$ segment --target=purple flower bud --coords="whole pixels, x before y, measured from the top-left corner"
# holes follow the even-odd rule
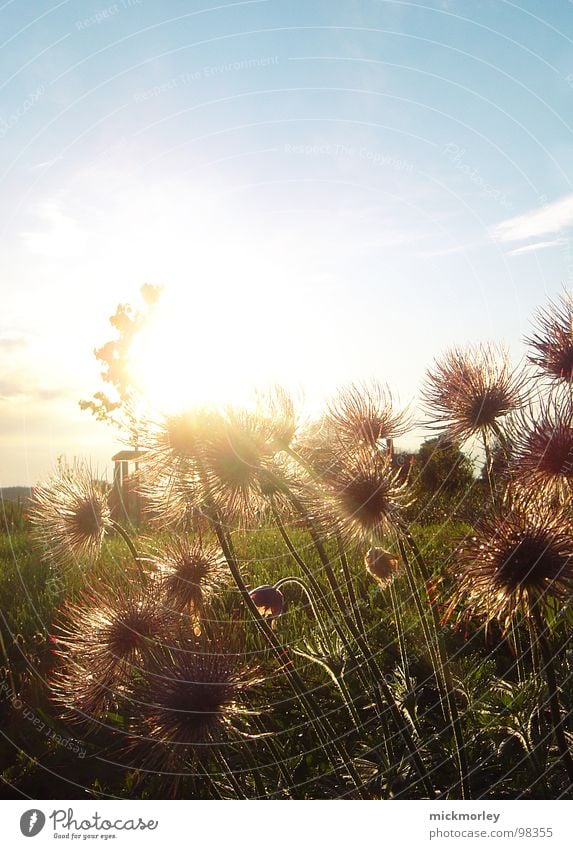
[[[252,590],[249,594],[261,615],[266,616],[277,617],[282,613],[284,605],[284,598],[282,593],[272,585],[263,585]]]

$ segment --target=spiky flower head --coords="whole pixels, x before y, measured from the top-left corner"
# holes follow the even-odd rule
[[[524,377],[520,371],[512,369],[505,354],[492,346],[479,345],[464,349],[453,348],[427,372],[426,384],[422,392],[422,397],[430,419],[429,426],[446,432],[451,439],[462,442],[476,434],[496,435],[499,431],[500,419],[521,406]]]
[[[179,522],[192,512],[212,517],[214,509],[223,522],[236,522],[247,526],[267,508],[270,499],[284,500],[287,485],[285,477],[286,467],[279,457],[288,425],[267,409],[265,415],[249,410],[228,408],[224,410],[201,411],[168,418],[159,429],[151,430],[145,460],[141,468],[142,489],[151,501],[159,515],[171,523]]]
[[[558,404],[551,400],[544,400],[538,409],[530,408],[512,422],[511,433],[512,454],[509,470],[518,484],[549,496],[553,493],[562,498],[570,494],[573,484],[573,408],[571,404]]]
[[[261,585],[248,593],[262,616],[275,618],[282,614],[284,607],[284,597],[281,591],[275,587],[270,585]]]
[[[485,616],[488,622],[495,619],[505,628],[520,613],[529,618],[537,608],[540,613],[550,596],[561,602],[568,602],[573,592],[573,541],[568,520],[564,513],[551,507],[547,501],[521,498],[511,495],[502,513],[492,513],[479,519],[476,525],[476,535],[466,540],[458,549],[457,558],[460,568],[458,584],[450,609],[461,603],[467,612]]]
[[[132,704],[137,722],[137,734],[133,748],[142,752],[143,762],[147,769],[162,770],[178,768],[187,763],[207,758],[213,747],[227,739],[236,739],[242,732],[240,718],[248,712],[244,703],[244,697],[259,681],[254,671],[245,665],[240,652],[234,651],[233,640],[226,636],[225,641],[215,639],[198,641],[192,648],[171,650],[156,658],[156,663],[145,672]]]
[[[326,495],[326,509],[335,518],[340,534],[364,542],[377,534],[383,534],[398,525],[402,509],[412,502],[412,497],[407,485],[401,481],[400,471],[393,468],[391,458],[384,452],[362,448],[341,455],[324,465],[321,470],[323,488]]]
[[[158,571],[161,589],[166,605],[176,610],[202,615],[205,603],[212,595],[223,587],[228,577],[228,571],[221,551],[216,545],[204,545],[197,540],[190,541],[183,537],[176,537],[169,541],[153,559]]]
[[[571,293],[566,291],[555,301],[550,301],[547,307],[538,311],[533,335],[525,340],[532,350],[528,357],[529,361],[538,367],[552,386],[557,386],[561,384],[571,384],[573,380],[573,297]]]
[[[339,440],[348,447],[357,447],[378,448],[385,447],[387,440],[392,440],[404,434],[408,428],[408,421],[404,412],[395,410],[392,395],[388,388],[373,380],[370,384],[352,384],[340,390],[336,398],[329,404],[326,419],[326,426],[330,432],[331,437]]]
[[[276,435],[265,420],[249,410],[228,408],[217,420],[204,443],[202,477],[206,491],[224,521],[235,522],[248,527],[253,521],[258,520],[271,501],[275,503],[288,502],[289,475],[276,443]]]
[[[392,583],[399,571],[399,561],[397,557],[391,553],[379,547],[372,547],[367,552],[365,556],[365,562],[367,570],[375,579],[381,588],[385,589]]]
[[[63,562],[86,559],[93,560],[99,552],[106,532],[111,524],[107,485],[95,480],[91,469],[85,464],[76,463],[70,467],[62,466],[52,478],[34,490],[29,513],[35,539],[43,548],[46,556]]]
[[[173,620],[159,595],[149,583],[144,588],[132,582],[106,584],[102,583],[88,590],[84,590],[77,600],[66,604],[55,627],[52,639],[62,660],[62,665],[54,676],[53,691],[57,699],[67,708],[72,718],[80,721],[92,718],[99,719],[121,698],[132,675],[140,674],[141,669],[164,642],[173,639]]]

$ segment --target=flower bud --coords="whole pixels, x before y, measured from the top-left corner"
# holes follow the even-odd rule
[[[367,570],[376,580],[379,584],[381,588],[386,588],[390,584],[397,574],[399,567],[399,560],[391,553],[379,547],[371,547],[365,555],[365,562]]]
[[[249,594],[256,606],[259,612],[263,616],[278,617],[282,613],[284,606],[284,597],[281,591],[270,585],[263,585],[252,590]]]

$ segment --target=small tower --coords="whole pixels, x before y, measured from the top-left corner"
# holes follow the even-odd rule
[[[119,452],[112,457],[114,464],[112,499],[112,515],[115,520],[122,521],[127,520],[135,525],[139,522],[141,515],[141,507],[140,496],[136,489],[136,473],[138,469],[138,462],[144,452],[133,450],[125,450]]]

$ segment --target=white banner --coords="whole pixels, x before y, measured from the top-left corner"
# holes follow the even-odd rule
[[[167,801],[33,801],[2,801],[3,845],[8,847],[76,844],[121,847],[194,847],[202,843],[210,849],[251,849],[260,843],[274,848],[312,846],[315,842],[330,849],[386,846],[397,840],[400,847],[452,847],[469,846],[528,847],[568,849],[573,845],[572,830],[573,803],[566,801],[440,802],[394,801],[388,802],[310,801],[226,802],[189,800]]]

